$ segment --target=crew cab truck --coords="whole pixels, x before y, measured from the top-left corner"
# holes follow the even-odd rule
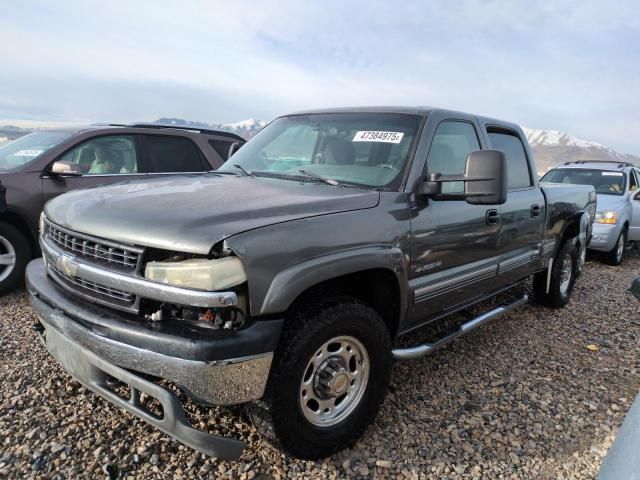
[[[544,305],[561,308],[569,301],[595,214],[595,192],[591,185],[538,185],[533,158],[521,129],[516,124],[440,109],[384,107],[310,111],[277,118],[240,149],[217,172],[132,182],[65,194],[47,203],[42,217],[40,242],[44,258],[30,262],[26,275],[30,297],[38,318],[35,328],[49,351],[74,377],[94,391],[196,450],[224,459],[240,456],[244,443],[192,428],[174,386],[203,405],[249,404],[248,412],[288,453],[305,458],[323,457],[356,441],[376,415],[389,384],[392,360],[418,358],[528,300],[522,283],[532,276],[535,298]],[[404,335],[499,294],[507,300],[428,343],[403,347],[398,342]],[[151,408],[141,394],[156,399],[162,408]]]

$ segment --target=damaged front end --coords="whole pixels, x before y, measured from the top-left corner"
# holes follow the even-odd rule
[[[273,356],[283,323],[281,319],[252,319],[248,307],[246,274],[241,261],[222,245],[206,257],[125,245],[67,230],[44,218],[40,242],[44,257],[30,263],[27,269],[27,286],[38,320],[37,329],[48,351],[78,380],[94,391],[198,450],[215,456],[229,458],[239,453],[237,441],[213,436],[194,430],[187,421],[179,398],[162,386],[163,382],[174,384],[196,402],[206,405],[226,405],[242,403],[261,398],[264,392]],[[154,398],[162,405],[160,414],[145,411],[139,397],[141,392]],[[127,398],[118,397],[107,386],[114,378],[129,390]]]

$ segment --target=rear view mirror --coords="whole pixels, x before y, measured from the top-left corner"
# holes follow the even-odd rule
[[[465,193],[466,201],[471,204],[479,204],[496,205],[505,203],[507,198],[507,171],[506,160],[503,152],[496,150],[482,150],[473,152],[469,155],[466,161],[465,179]]]
[[[507,164],[503,152],[496,150],[481,150],[470,153],[466,160],[465,173],[461,175],[443,175],[439,173],[432,173],[424,179],[418,189],[418,194],[432,197],[438,200],[466,200],[469,204],[488,205],[499,205],[505,203],[507,198]],[[464,182],[464,194],[442,194],[442,184],[447,182]]]
[[[61,161],[57,161],[52,164],[50,172],[51,174],[65,176],[81,176],[82,174],[80,171],[76,170],[76,166],[67,162]]]

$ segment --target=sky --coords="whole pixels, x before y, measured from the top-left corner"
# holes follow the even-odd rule
[[[496,117],[533,128],[554,129],[607,145],[625,153],[640,155],[640,7],[636,1],[557,0],[542,2],[512,0],[350,1],[341,0],[293,1],[121,1],[66,0],[62,2],[22,0],[4,3],[0,9],[0,122],[80,123],[150,121],[165,116],[212,123],[235,122],[251,117],[264,120],[296,110],[325,107],[369,105],[430,105]]]

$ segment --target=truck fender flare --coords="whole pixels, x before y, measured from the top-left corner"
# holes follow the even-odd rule
[[[407,308],[407,270],[403,252],[400,248],[378,245],[345,250],[310,259],[279,272],[273,279],[258,311],[260,315],[274,314],[286,311],[295,300],[306,290],[323,282],[345,275],[378,268],[392,271],[397,279],[400,292],[400,314],[404,315]]]

